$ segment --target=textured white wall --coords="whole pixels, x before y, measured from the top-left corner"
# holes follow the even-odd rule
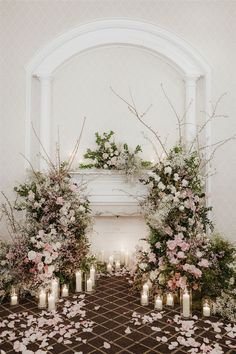
[[[220,106],[220,113],[228,114],[229,118],[213,122],[213,142],[236,133],[236,122],[235,118],[236,108],[235,96],[236,92],[235,67],[236,57],[236,20],[236,1],[141,1],[137,0],[57,1],[0,1],[1,16],[1,88],[2,92],[0,146],[1,188],[9,194],[15,182],[22,181],[24,174],[24,162],[19,153],[24,152],[25,134],[25,74],[24,67],[35,53],[60,34],[80,24],[100,18],[119,17],[127,17],[147,21],[164,27],[180,36],[187,41],[201,53],[213,68],[213,98],[214,102],[224,91],[229,93]],[[75,133],[71,134],[68,127],[75,124],[78,116],[86,114],[90,120],[84,143],[87,147],[86,139],[91,142],[91,135],[87,135],[89,130],[109,129],[108,120],[111,120],[111,127],[121,132],[117,120],[120,115],[129,122],[126,108],[113,98],[107,88],[108,78],[113,72],[110,66],[107,71],[102,63],[109,63],[112,57],[114,67],[129,75],[129,80],[119,78],[119,74],[111,77],[110,83],[126,94],[130,82],[141,108],[151,101],[155,104],[151,121],[158,112],[160,94],[155,97],[153,89],[161,74],[158,70],[163,65],[149,54],[140,53],[136,55],[134,50],[128,50],[127,61],[123,67],[118,58],[124,58],[123,48],[111,50],[100,50],[82,55],[73,59],[69,65],[61,69],[56,78],[54,94],[55,103],[65,96],[66,88],[71,89],[72,95],[67,91],[66,98],[61,105],[54,105],[54,127],[59,123],[64,131],[65,154],[72,148],[68,140],[73,139]],[[234,141],[221,149],[213,162],[218,173],[212,178],[212,199],[214,210],[214,218],[217,228],[231,239],[235,241],[236,227],[235,223],[236,197],[236,145]],[[176,91],[174,99],[180,109],[182,104],[178,98],[181,92],[181,82],[177,80],[171,84],[171,69],[164,68],[165,78],[171,95]],[[102,90],[97,94],[95,84],[89,95],[87,88],[92,87],[92,76],[83,75],[83,80],[79,81],[82,68],[90,69],[96,75],[95,80],[101,83]],[[125,229],[125,222],[118,225],[123,228],[118,232],[136,235],[142,228],[139,223],[134,222],[134,230]],[[143,77],[141,85],[139,78],[128,67],[133,64],[138,70],[144,64],[144,70],[137,73]],[[149,82],[148,75],[155,71],[153,81]],[[71,80],[75,66],[78,77]],[[65,115],[71,125],[64,126]],[[168,112],[161,102],[161,112]],[[76,109],[72,108],[78,97],[78,105]],[[124,139],[130,140],[130,136],[124,134]],[[101,223],[96,228],[101,232]],[[96,72],[96,62],[100,68]],[[86,89],[82,83],[86,79]],[[38,114],[35,110],[34,121]],[[117,58],[115,51],[120,51]],[[93,64],[93,53],[96,59]],[[104,104],[105,99],[110,104]],[[109,230],[104,229],[104,235]],[[77,96],[77,82],[79,87]],[[82,105],[79,101],[81,95]],[[138,128],[134,125],[136,133]]]

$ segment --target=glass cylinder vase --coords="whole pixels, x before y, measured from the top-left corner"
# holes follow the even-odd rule
[[[173,299],[175,299],[175,295],[171,292],[167,292],[165,295],[165,305],[169,307],[174,307],[175,300]]]
[[[154,309],[158,311],[162,311],[163,309],[163,295],[161,293],[157,293],[154,297]]]
[[[203,317],[209,317],[211,316],[212,308],[211,309],[212,305],[210,299],[206,298],[204,298],[202,302],[202,313]]]
[[[149,296],[147,291],[143,290],[142,292],[141,290],[141,295],[140,302],[142,306],[148,306],[149,304]]]
[[[90,277],[90,272],[87,272],[85,275],[85,292],[88,293],[92,293],[94,291],[93,282],[91,278]]]
[[[190,289],[186,287],[185,289],[181,289],[180,294],[181,315],[181,317],[187,318],[191,318],[192,316],[192,293],[191,289]]]
[[[13,306],[18,305],[19,303],[19,295],[15,287],[12,287],[10,297],[10,305]]]
[[[41,309],[42,309],[47,307],[47,293],[45,289],[44,288],[40,288],[38,292],[38,308]]]

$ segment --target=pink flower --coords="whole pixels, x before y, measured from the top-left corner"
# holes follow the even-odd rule
[[[176,281],[176,284],[179,288],[184,289],[186,288],[186,278],[182,277],[180,277],[179,280]]]
[[[155,254],[151,252],[151,253],[148,254],[149,262],[151,262],[155,263],[156,262],[156,258]]]
[[[175,257],[171,257],[170,259],[170,263],[173,264],[178,264],[179,262]]]
[[[9,261],[10,260],[14,258],[14,254],[12,252],[8,252],[6,255],[6,257]]]
[[[159,242],[158,241],[155,245],[156,248],[160,248],[161,247],[161,243]]]
[[[181,234],[176,235],[174,239],[178,247],[179,246],[183,243],[183,234],[179,233]]]
[[[183,242],[179,245],[182,251],[188,251],[190,247],[190,246],[187,242]]]
[[[196,278],[200,278],[202,275],[202,271],[199,269],[195,267],[194,271],[193,269],[193,274]]]
[[[173,251],[175,249],[177,245],[175,240],[169,240],[167,243],[167,247],[171,250]]]
[[[164,230],[165,234],[166,234],[170,236],[174,235],[173,234],[173,233],[172,229],[168,226],[169,227],[165,227]]]
[[[71,184],[70,187],[69,187],[72,192],[76,192],[78,188],[77,187],[75,184]]]
[[[207,268],[208,266],[209,268],[209,261],[206,259],[201,259],[201,260],[198,264],[199,266]]]
[[[53,247],[49,244],[47,243],[46,245],[45,243],[44,250],[49,252],[53,252]]]
[[[184,253],[185,252],[180,251],[177,253],[177,257],[181,259],[187,258],[186,257]]]
[[[57,197],[56,204],[59,205],[63,205],[64,204],[64,200],[63,197]]]

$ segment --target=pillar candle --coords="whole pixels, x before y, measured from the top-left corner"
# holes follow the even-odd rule
[[[111,263],[108,263],[107,266],[107,272],[111,273],[112,271],[112,267]]]
[[[38,307],[41,308],[45,308],[46,306],[46,291],[43,289],[41,289],[39,293],[39,302]]]
[[[203,316],[208,317],[210,316],[210,311],[211,313],[210,308],[210,307],[208,303],[204,303],[203,308]]]
[[[18,303],[18,296],[14,291],[13,294],[11,296],[11,305],[17,305]]]
[[[51,292],[53,293],[49,293],[48,298],[48,310],[51,311],[55,310],[56,308],[56,300],[55,293]]]
[[[187,290],[185,290],[183,294],[182,304],[183,308],[183,317],[187,317],[186,318],[190,317],[190,296]]]
[[[69,293],[69,290],[67,285],[65,283],[62,288],[61,295],[63,297],[68,297]]]
[[[76,278],[76,292],[81,292],[82,290],[82,274],[81,270],[78,270],[78,272],[77,270],[75,274]]]
[[[92,282],[93,287],[95,284],[95,275],[96,271],[94,266],[92,265],[90,269],[90,278]]]
[[[54,278],[53,280],[52,278],[51,285],[51,290],[54,294],[56,301],[58,300],[59,296],[59,283],[58,279]]]
[[[87,281],[87,292],[92,292],[93,288],[92,290],[92,280],[89,278]]]
[[[149,286],[146,282],[143,286],[143,291],[149,293]]]
[[[144,291],[143,291],[141,295],[141,305],[146,306],[148,305],[148,293]]]
[[[117,260],[115,264],[115,269],[116,271],[120,270],[120,261]]]
[[[173,306],[174,304],[174,298],[172,294],[170,293],[168,293],[167,296],[166,301],[166,305],[169,306]]]
[[[157,296],[155,299],[155,309],[160,310],[164,309],[163,308],[163,302],[160,296]]]
[[[109,263],[113,264],[114,260],[114,256],[112,255],[110,256],[109,257]]]

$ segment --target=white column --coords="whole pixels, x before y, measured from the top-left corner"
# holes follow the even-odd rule
[[[45,151],[50,157],[51,150],[50,152],[51,129],[51,116],[52,96],[51,98],[52,92],[52,76],[48,75],[42,75],[38,76],[40,81],[41,85],[41,93],[40,116],[40,134],[39,136],[41,144],[40,149],[40,155],[46,158]],[[40,170],[45,170],[48,166],[44,158],[40,157]]]
[[[199,76],[192,75],[190,76],[185,77],[185,113],[186,111],[185,120],[185,138],[187,143],[189,143],[195,138],[197,129],[196,128],[196,123],[197,125],[196,118],[196,87],[197,81]]]

